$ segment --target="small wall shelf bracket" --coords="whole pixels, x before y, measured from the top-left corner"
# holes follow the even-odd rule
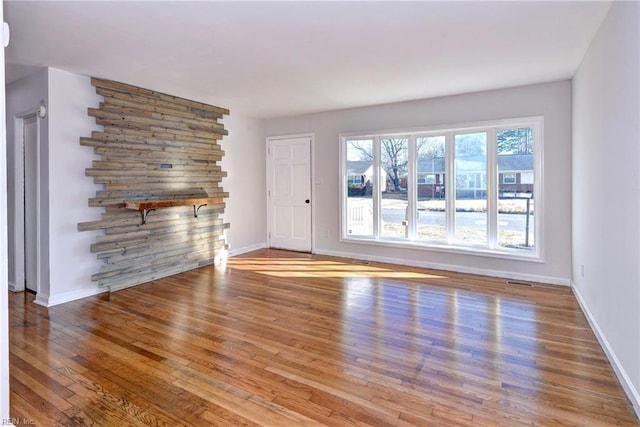
[[[156,210],[157,209],[141,209],[140,212],[142,221],[141,223],[142,225],[146,224],[146,220],[148,213],[149,213]]]
[[[201,207],[206,206],[208,205],[206,204],[202,204],[198,205],[193,205],[194,217],[197,218],[198,218],[198,212]]]

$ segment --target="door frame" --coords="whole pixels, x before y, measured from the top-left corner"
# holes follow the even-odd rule
[[[314,144],[315,137],[314,133],[302,133],[295,134],[272,136],[266,138],[266,189],[265,188],[267,214],[266,217],[267,225],[266,229],[267,233],[266,237],[267,247],[271,248],[272,216],[271,211],[272,207],[270,192],[273,185],[270,172],[272,165],[271,150],[272,142],[285,139],[306,138],[310,138],[310,175],[309,180],[310,184],[311,216],[310,220],[311,232],[311,253],[315,253],[315,220],[314,185],[315,167]]]
[[[24,291],[26,278],[25,271],[25,232],[24,209],[25,199],[24,195],[25,187],[24,175],[25,171],[24,156],[25,149],[24,142],[24,124],[26,120],[36,118],[36,162],[38,166],[36,172],[36,244],[37,248],[36,263],[36,294],[40,293],[41,281],[41,263],[42,259],[40,251],[41,245],[41,163],[42,156],[41,149],[41,120],[35,108],[14,115],[14,203],[14,265],[15,283],[9,284],[9,289],[14,292]]]

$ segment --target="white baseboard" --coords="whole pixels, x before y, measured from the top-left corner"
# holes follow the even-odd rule
[[[320,250],[315,250],[314,254],[340,257],[385,263],[440,270],[496,277],[514,280],[541,283],[566,286],[570,286],[570,280],[562,278],[510,272],[505,271],[482,269],[463,266],[428,262],[404,259],[366,255],[358,253]]]
[[[35,298],[33,302],[44,307],[49,307],[49,296],[47,295],[43,295],[42,293],[38,293]]]
[[[38,293],[33,303],[46,307],[50,307],[79,299],[97,295],[108,291],[108,289],[97,287],[96,288],[77,290],[79,291],[73,291],[51,296]]]
[[[15,282],[9,281],[8,284],[8,290],[12,292],[19,292],[23,290],[24,289],[18,289],[17,284],[16,286]]]
[[[72,301],[79,299],[97,295],[101,293],[108,292],[110,288],[103,288],[97,287],[95,288],[79,290],[51,296],[38,293],[33,303],[46,307],[50,307]],[[261,249],[266,248],[266,242],[257,244],[229,251],[228,257],[240,255],[249,252]],[[138,283],[126,286],[125,286],[128,287],[139,284]],[[111,290],[119,290],[115,288]]]
[[[572,282],[571,286],[575,296],[587,320],[613,368],[615,373],[634,409],[636,416],[640,417],[640,391],[636,389],[627,373],[604,334],[576,286]]]
[[[230,249],[228,252],[228,257],[232,257],[240,255],[246,253],[266,248],[268,244],[264,243],[260,243],[252,245],[241,248],[235,249]]]

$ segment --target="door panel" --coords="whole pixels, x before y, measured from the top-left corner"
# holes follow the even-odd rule
[[[291,179],[291,172],[290,167],[286,163],[280,162],[279,169],[275,170],[274,194],[281,195],[286,195],[291,194],[291,188],[292,184]]]
[[[311,140],[309,136],[300,138],[278,139],[269,140],[270,163],[269,168],[270,181],[269,202],[270,221],[269,228],[271,247],[301,251],[311,252],[311,167],[310,160]]]
[[[306,221],[307,209],[299,207],[293,207],[293,218],[296,219],[292,224],[292,235],[294,239],[306,239],[308,233],[307,229],[308,225],[308,221]],[[305,220],[300,220],[301,218],[305,218]]]
[[[289,235],[290,232],[291,216],[290,208],[287,206],[275,206],[274,212],[275,212],[274,218],[274,222],[275,226],[272,234],[272,238],[279,238],[286,239]]]

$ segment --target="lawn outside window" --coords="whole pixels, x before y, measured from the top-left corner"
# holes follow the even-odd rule
[[[415,248],[537,261],[542,261],[542,173],[543,117],[527,117],[449,126],[340,135],[341,187],[340,191],[341,223],[341,241]]]

